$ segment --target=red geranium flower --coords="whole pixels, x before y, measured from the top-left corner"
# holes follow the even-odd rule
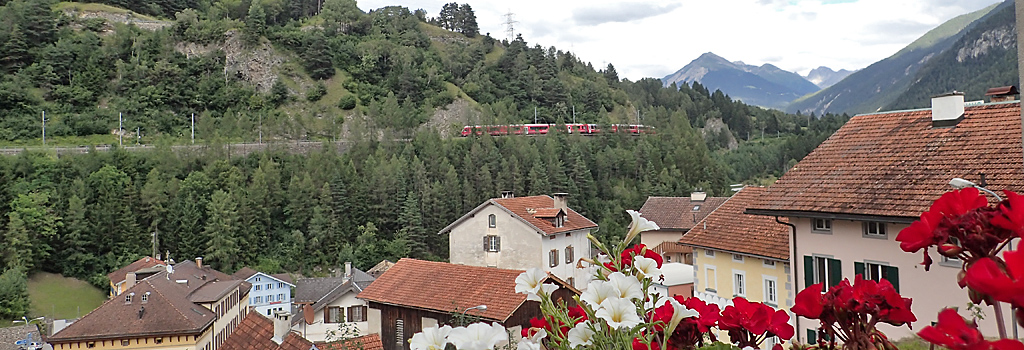
[[[585,311],[582,306],[577,305],[573,306],[567,308],[569,318],[573,320],[575,325],[588,319],[587,315]]]
[[[657,253],[649,249],[643,244],[637,244],[632,247],[623,251],[621,254],[620,259],[621,266],[626,267],[632,266],[634,256],[641,256],[655,260],[658,268],[661,268],[663,264],[663,258]]]
[[[660,344],[656,341],[652,341],[649,348],[640,337],[633,339],[632,346],[632,350],[660,350]]]
[[[900,246],[903,251],[913,253],[932,245],[940,243],[936,238],[935,232],[943,216],[936,212],[923,212],[918,221],[913,222],[910,226],[900,231],[895,240],[900,242]]]
[[[1006,198],[999,206],[1002,215],[992,218],[992,224],[1011,231],[1024,239],[1024,197],[1012,191],[1004,190]]]
[[[742,297],[733,298],[733,305],[725,307],[718,325],[723,330],[728,331],[731,341],[741,347],[759,347],[758,341],[763,340],[762,335],[779,337],[784,341],[790,339],[795,334],[792,326],[788,324],[789,316],[784,311],[776,310],[762,303],[752,303]]]
[[[977,188],[971,187],[960,190],[956,190],[945,193],[930,207],[929,212],[933,212],[941,214],[946,217],[956,217],[961,216],[975,209],[988,206],[988,201],[980,192]]]
[[[996,260],[989,258],[980,259],[968,268],[964,279],[968,287],[980,293],[990,296],[995,300],[1008,302],[1017,307],[1024,307],[1024,252],[1018,250],[1014,251],[1006,251],[1003,256],[1005,260],[1005,271]]]
[[[969,324],[953,309],[945,309],[938,314],[938,324],[926,327],[917,333],[921,338],[931,343],[945,347],[952,350],[987,350],[991,349],[1008,350],[1023,350],[1024,346],[1019,341],[1007,339],[991,342],[987,341],[974,324]]]

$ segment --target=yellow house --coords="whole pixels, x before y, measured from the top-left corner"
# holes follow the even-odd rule
[[[227,275],[202,265],[201,257],[194,262],[188,261],[167,268],[126,288],[119,296],[108,300],[99,307],[47,339],[54,349],[149,349],[186,350],[217,350],[243,319],[248,311],[248,294],[251,286],[248,282],[232,279]]]
[[[788,310],[793,303],[794,294],[790,278],[789,247],[790,227],[775,221],[773,217],[744,214],[745,209],[756,201],[767,189],[760,187],[746,187],[735,194],[682,237],[678,242],[693,248],[695,281],[694,295],[705,302],[718,304],[722,308],[730,304],[733,297],[744,297],[750,301],[763,302],[777,309]]]

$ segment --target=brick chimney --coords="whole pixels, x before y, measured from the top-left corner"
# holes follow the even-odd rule
[[[961,92],[955,91],[931,97],[932,113],[932,128],[943,127],[948,127],[957,125],[963,118],[965,109],[964,94]]]
[[[1002,102],[1016,100],[1016,96],[1020,94],[1016,86],[1008,86],[989,88],[986,93],[986,96],[990,96],[990,102]]]
[[[552,195],[554,202],[553,207],[555,208],[562,209],[568,212],[567,203],[568,193],[554,193]]]
[[[290,330],[291,324],[290,320],[292,316],[289,311],[280,310],[274,312],[274,334],[272,340],[273,341],[278,344],[282,344],[285,338]]]

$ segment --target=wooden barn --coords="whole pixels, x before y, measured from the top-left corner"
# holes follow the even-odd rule
[[[526,295],[515,292],[515,280],[523,271],[451,264],[442,262],[432,262],[406,258],[399,261],[356,297],[368,301],[371,314],[379,314],[379,332],[385,350],[408,350],[410,337],[424,328],[438,325],[451,324],[452,317],[466,310],[469,315],[479,317],[481,321],[500,323],[517,335],[522,326],[529,326],[529,319],[541,316],[538,302],[526,300]],[[555,299],[562,299],[569,303],[574,303],[572,297],[580,292],[558,278],[549,275],[549,282],[562,286],[554,292]],[[472,309],[481,305],[486,305],[486,310]]]

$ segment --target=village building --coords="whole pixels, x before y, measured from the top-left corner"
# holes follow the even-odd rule
[[[660,230],[645,231],[640,234],[640,242],[662,256],[665,262],[677,262],[693,265],[692,249],[688,246],[679,244],[678,241],[698,223],[719,207],[729,197],[708,197],[705,191],[695,191],[688,197],[649,197],[640,210],[643,217],[658,224]]]
[[[888,279],[903,296],[913,299],[913,311],[918,320],[911,329],[880,324],[878,328],[894,340],[913,336],[913,332],[931,324],[943,308],[963,306],[969,301],[966,290],[957,286],[957,277],[962,265],[960,261],[943,257],[932,251],[934,262],[928,272],[922,264],[923,255],[902,252],[895,237],[945,192],[952,190],[951,179],[962,178],[994,190],[1024,191],[1021,139],[1021,113],[1019,101],[965,104],[962,92],[933,97],[932,108],[856,115],[761,195],[761,200],[749,206],[746,213],[782,218],[793,225],[791,260],[796,292],[816,283],[835,285],[845,278],[853,281],[858,274],[873,280]],[[816,341],[817,320],[798,319],[797,339],[804,343]],[[989,306],[981,306],[986,317],[978,321],[983,334],[996,335],[995,315]],[[972,318],[966,309],[960,315]]]
[[[578,288],[584,288],[591,278],[588,270],[576,268],[579,258],[592,258],[592,250],[587,235],[599,226],[567,206],[568,193],[557,193],[550,197],[545,195],[524,197],[515,197],[506,191],[502,198],[489,199],[441,230],[440,234],[449,234],[449,260],[454,264],[524,270],[531,268],[540,268]]]
[[[148,256],[139,259],[124,267],[108,274],[108,279],[110,282],[110,289],[109,298],[113,298],[119,295],[130,286],[135,284],[139,280],[143,279],[156,273],[164,270],[166,263],[158,259]]]
[[[261,314],[268,316],[272,316],[274,311],[283,311],[292,312],[292,289],[296,286],[292,283],[289,274],[277,274],[273,275],[260,272],[247,267],[241,269],[232,275],[234,278],[244,280],[252,285],[252,289],[249,296],[250,300],[249,305]]]
[[[311,341],[320,342],[338,339],[342,337],[360,336],[369,334],[369,326],[371,318],[379,320],[380,315],[369,309],[366,301],[355,297],[371,284],[376,278],[346,263],[344,275],[339,277],[309,278],[297,280],[296,294],[297,314],[293,321],[292,328]]]

